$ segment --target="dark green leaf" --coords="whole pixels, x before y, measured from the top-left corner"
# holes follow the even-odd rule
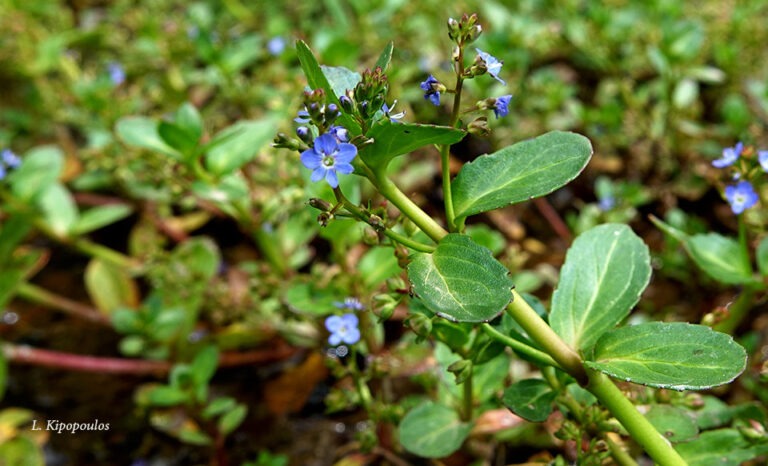
[[[691,257],[697,265],[708,275],[719,282],[727,284],[744,284],[754,281],[748,257],[735,239],[730,238],[714,233],[692,235],[684,242]]]
[[[492,154],[479,157],[472,162],[464,165],[452,183],[452,194],[456,218],[465,217],[545,195],[563,186],[576,177],[584,168],[590,159],[592,152],[590,141],[583,136],[574,133],[554,131],[533,139],[520,142],[502,149]]]
[[[123,219],[131,214],[133,210],[131,206],[126,204],[113,204],[107,205],[97,206],[81,213],[80,216],[69,232],[73,235],[80,235],[94,231]]]
[[[675,448],[689,466],[739,466],[746,461],[755,459],[762,455],[768,454],[768,444],[764,443],[752,444],[746,440],[742,434],[736,429],[721,429],[704,432],[695,440],[676,445]]]
[[[434,458],[439,458],[447,456],[459,449],[471,430],[472,425],[461,422],[457,413],[451,408],[432,402],[427,402],[411,410],[402,420],[399,427],[399,434],[400,442],[406,450],[421,457]]]
[[[466,133],[462,130],[444,126],[427,125],[406,123],[393,123],[388,120],[384,120],[371,128],[365,136],[373,139],[374,143],[364,146],[360,151],[360,155],[364,162],[372,167],[385,167],[394,157],[408,153],[412,151],[431,144],[452,144],[462,140]]]
[[[612,328],[624,319],[638,300],[649,281],[651,273],[650,258],[647,245],[625,224],[604,224],[591,229],[579,236],[568,251],[557,288],[553,295],[550,323],[554,331],[576,349],[587,351],[603,333]]]
[[[675,406],[667,405],[653,405],[645,415],[649,422],[670,442],[675,443],[689,440],[698,435],[699,430],[693,418],[687,410]]]
[[[169,156],[178,160],[182,159],[181,154],[175,149],[167,144],[161,137],[158,131],[158,125],[154,120],[144,117],[139,117],[131,116],[120,119],[116,125],[116,131],[121,140],[127,145],[152,150]]]
[[[500,314],[512,298],[511,289],[513,285],[504,266],[491,256],[490,251],[474,243],[468,236],[457,234],[449,234],[441,240],[433,253],[415,253],[407,269],[414,291],[430,310],[450,320],[462,322],[487,322]]]
[[[377,66],[382,69],[382,71],[386,72],[391,60],[393,52],[393,43],[394,42],[390,41],[382,52],[377,60],[376,64],[374,66],[374,70]]]
[[[649,322],[643,324],[615,329],[604,334],[595,345],[593,360],[585,362],[588,366],[619,379],[645,385],[676,390],[690,390],[705,389],[731,382],[746,368],[747,352],[727,334],[714,331],[709,327],[684,323]]]
[[[176,124],[165,121],[160,121],[157,127],[158,134],[166,144],[176,150],[183,155],[185,162],[189,162],[194,155],[198,140],[191,134]]]
[[[542,422],[546,420],[553,410],[553,402],[557,395],[544,380],[536,379],[527,379],[516,382],[505,389],[502,399],[503,403],[514,413],[527,420],[533,422]]]
[[[20,167],[9,175],[8,180],[14,195],[22,201],[29,201],[37,197],[40,193],[57,180],[61,173],[64,163],[64,156],[59,148],[52,146],[43,146],[31,150],[26,153]]]
[[[331,85],[328,81],[310,48],[305,42],[298,40],[296,43],[297,54],[302,68],[311,89],[324,89],[328,98],[328,103],[335,103],[341,108],[340,103]],[[361,128],[358,122],[348,115],[344,113],[338,118],[338,123],[349,131],[352,137],[361,134]]]
[[[12,299],[16,292],[17,287],[30,275],[37,269],[39,260],[41,259],[42,253],[37,250],[31,250],[20,255],[14,256],[11,260],[4,262],[0,268],[0,309],[4,309],[4,306]]]
[[[250,161],[257,155],[259,150],[273,138],[276,131],[276,126],[270,119],[260,121],[241,121],[229,127],[216,135],[211,142],[212,147],[207,153],[205,157],[206,168],[218,177],[229,173]]]

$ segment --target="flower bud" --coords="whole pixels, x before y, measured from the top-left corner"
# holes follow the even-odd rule
[[[466,38],[465,43],[468,44],[473,42],[477,40],[481,34],[482,33],[482,29],[481,25],[474,25],[469,31]]]
[[[311,207],[315,208],[324,212],[330,211],[333,207],[331,203],[325,200],[318,198],[310,198],[308,202]]]
[[[363,231],[363,242],[368,245],[373,246],[380,244],[380,238],[378,233],[374,229],[370,227],[366,227]]]
[[[459,360],[449,365],[447,369],[449,372],[453,373],[456,379],[456,384],[461,384],[465,382],[472,374],[472,368],[473,366],[471,360]]]
[[[292,138],[289,138],[286,134],[281,132],[282,133],[278,133],[273,141],[273,147],[278,148],[284,148],[292,150],[300,150],[300,143]]]
[[[432,322],[430,318],[422,314],[414,313],[409,316],[404,322],[421,338],[426,338],[430,335],[432,328]]]
[[[448,32],[449,38],[455,42],[460,36],[460,26],[458,21],[453,18],[448,18]]]
[[[317,217],[317,221],[322,227],[326,227],[331,220],[332,220],[334,216],[329,212],[323,212]]]
[[[304,142],[309,145],[313,145],[313,141],[311,133],[308,127],[304,126],[299,126],[296,130],[296,135]]]
[[[487,118],[484,116],[478,118],[471,122],[468,126],[468,132],[474,135],[484,137],[489,135],[491,131],[487,123]]]

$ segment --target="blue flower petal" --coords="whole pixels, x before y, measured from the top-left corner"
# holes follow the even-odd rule
[[[336,171],[332,169],[328,169],[325,174],[325,178],[329,185],[333,188],[337,188],[339,184],[337,174],[336,176]]]
[[[321,166],[322,164],[322,155],[318,153],[313,149],[308,149],[300,154],[300,159],[303,165],[307,168],[313,170]]]

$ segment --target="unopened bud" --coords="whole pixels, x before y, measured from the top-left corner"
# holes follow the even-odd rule
[[[459,360],[449,365],[447,369],[449,372],[453,373],[456,379],[456,384],[461,384],[465,382],[472,374],[472,368],[473,366],[471,360]]]
[[[448,34],[450,39],[454,41],[460,37],[460,27],[458,22],[453,18],[448,18]]]
[[[299,126],[296,130],[296,135],[304,142],[311,145],[313,143],[311,135],[311,133],[308,127],[304,126]]]
[[[341,106],[344,111],[348,113],[353,113],[354,107],[354,103],[352,99],[347,95],[343,95],[339,98]],[[351,93],[351,90],[347,92]]]
[[[329,212],[323,212],[317,217],[317,221],[322,227],[326,227],[331,220],[332,220],[334,216]]]
[[[407,318],[405,322],[418,336],[422,338],[426,338],[430,335],[432,328],[432,322],[430,318],[422,314],[414,313]]]
[[[469,124],[467,128],[468,132],[474,135],[484,137],[489,135],[491,131],[487,123],[487,117],[483,116],[476,119]]]
[[[467,35],[465,42],[465,44],[468,44],[473,42],[477,40],[482,33],[482,29],[481,25],[473,25],[475,26],[471,27]]]
[[[331,203],[325,200],[318,198],[310,198],[308,202],[311,207],[315,208],[324,212],[330,211],[333,207]]]
[[[273,147],[278,148],[284,148],[292,150],[300,150],[300,143],[294,139],[289,137],[284,133],[278,133],[273,141]]]
[[[380,244],[380,238],[378,233],[374,229],[370,227],[366,227],[363,231],[363,242],[368,245],[373,246]]]

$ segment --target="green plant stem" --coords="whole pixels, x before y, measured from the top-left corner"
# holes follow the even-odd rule
[[[613,415],[620,422],[633,438],[653,459],[657,463],[662,466],[687,466],[687,464],[674,449],[668,440],[663,437],[624,395],[606,375],[600,372],[588,369],[587,374],[589,381],[587,388]]]
[[[380,173],[376,173],[371,181],[375,184],[381,194],[389,200],[393,204],[418,227],[433,240],[437,243],[443,236],[447,235],[447,231],[436,222],[432,217],[427,214],[420,208],[409,198],[391,181],[384,175]]]
[[[135,259],[118,252],[112,249],[96,243],[84,238],[77,238],[70,241],[64,240],[63,242],[72,246],[76,249],[92,257],[98,258],[106,262],[108,262],[122,269],[126,270],[131,274],[139,273],[140,263]]]
[[[755,290],[746,286],[736,300],[728,308],[728,314],[724,319],[713,326],[713,329],[717,331],[732,335],[733,333],[747,315],[752,307],[755,294]]]
[[[86,320],[104,325],[111,325],[110,319],[96,309],[81,303],[67,299],[38,286],[26,282],[21,284],[15,289],[18,296],[24,299],[53,309],[57,309],[66,313]]]
[[[442,184],[446,222],[450,231],[456,231],[456,228],[454,224],[455,218],[455,213],[452,198],[450,166],[450,145],[446,144],[440,147],[441,164],[442,172]]]
[[[520,353],[525,355],[537,362],[538,364],[546,366],[552,366],[562,370],[562,367],[549,355],[539,350],[508,336],[503,334],[487,323],[482,323],[481,328],[488,336]]]
[[[473,408],[474,404],[473,393],[473,386],[474,368],[470,365],[470,373],[464,381],[463,386],[463,408],[461,417],[463,421],[468,422],[473,419]]]
[[[539,344],[559,365],[563,369],[579,381],[583,385],[588,381],[580,356],[557,335],[552,329],[533,309],[517,292],[513,289],[513,301],[507,306],[507,310],[535,342]]]
[[[615,442],[607,435],[603,435],[604,440],[608,446],[611,453],[611,455],[618,465],[623,466],[638,466],[637,462],[619,445]]]

